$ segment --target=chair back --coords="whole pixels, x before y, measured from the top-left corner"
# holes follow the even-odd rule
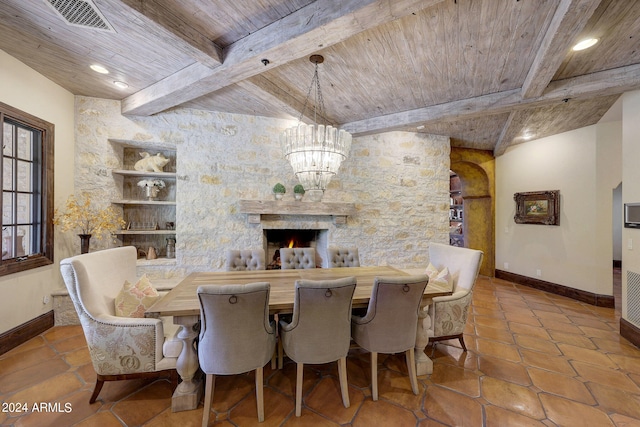
[[[268,305],[270,288],[269,283],[260,282],[243,285],[226,285],[222,286],[210,285],[199,286],[197,290],[201,311],[201,328],[198,349],[200,367],[206,374],[232,375],[250,371],[262,367],[271,359],[275,346],[275,329],[268,319],[269,309]]]
[[[330,268],[347,267],[359,267],[360,265],[358,250],[358,248],[354,247],[331,247],[328,248],[329,266]]]
[[[483,251],[447,245],[433,242],[429,244],[429,260],[434,266],[440,270],[447,266],[453,281],[453,292],[464,290],[470,291],[473,287],[477,278],[483,257]]]
[[[281,268],[284,269],[307,269],[316,268],[316,253],[315,248],[306,248],[280,248]]]
[[[384,353],[397,353],[406,351],[415,346],[419,308],[429,277],[425,275],[409,276],[376,277],[366,315],[361,319],[354,317],[352,335],[358,344],[366,350]]]
[[[251,250],[230,250],[227,252],[226,265],[226,270],[229,271],[265,270],[265,253],[264,249],[253,249]]]
[[[292,321],[287,328],[287,333],[283,335],[283,345],[288,356],[296,362],[301,363],[319,364],[331,362],[347,355],[350,344],[350,332],[352,297],[356,286],[356,280],[354,276],[340,279],[315,281],[309,280],[297,280],[295,286],[294,305]]]
[[[115,299],[127,280],[134,285],[137,281],[136,270],[137,250],[134,246],[118,247],[80,255],[65,259],[60,262],[60,270],[72,301],[80,318],[87,315],[94,319],[101,315],[115,315]]]

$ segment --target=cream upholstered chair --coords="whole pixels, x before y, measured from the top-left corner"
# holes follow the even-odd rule
[[[250,250],[230,250],[227,252],[226,265],[226,271],[232,271],[261,270],[265,270],[265,253],[264,249],[254,249]]]
[[[354,247],[328,247],[329,268],[346,267],[359,267],[360,265],[359,257],[358,252],[358,248]]]
[[[371,369],[372,397],[374,401],[378,400],[377,373],[377,353],[396,354],[404,351],[411,385],[413,393],[418,395],[418,386],[414,353],[419,309],[423,294],[428,282],[428,276],[424,275],[411,276],[375,277],[371,296],[365,317],[352,316],[352,338],[359,346],[371,353]]]
[[[215,375],[233,375],[255,370],[256,395],[258,418],[260,422],[264,421],[263,388],[263,366],[273,357],[275,346],[275,324],[268,322],[270,283],[261,282],[244,285],[226,285],[222,286],[208,285],[199,286],[197,292],[201,309],[201,328],[198,347],[199,364],[206,377],[203,426],[208,425],[215,379]]]
[[[424,324],[426,332],[430,342],[451,339],[458,339],[465,352],[466,348],[463,337],[463,332],[467,321],[468,309],[472,299],[472,290],[478,276],[483,257],[483,251],[435,243],[430,243],[429,252],[430,263],[439,270],[448,268],[452,283],[453,294],[449,296],[435,297],[428,308],[428,313]]]
[[[316,268],[316,252],[314,248],[280,248],[281,266],[282,269],[305,269]]]
[[[176,338],[177,328],[173,325],[163,325],[163,320],[154,318],[138,318],[120,317],[115,315],[115,300],[126,281],[133,284],[137,282],[136,271],[137,250],[133,245],[84,254],[65,259],[60,262],[61,273],[80,320],[87,343],[93,366],[97,374],[97,379],[90,403],[95,401],[105,381],[141,378],[162,377],[171,378],[174,389],[177,384],[178,378],[175,368],[178,357],[182,349],[182,341]]]
[[[356,284],[355,276],[340,279],[322,281],[300,280],[296,281],[295,288],[293,316],[291,322],[280,321],[281,333],[281,342],[287,355],[297,364],[296,395],[296,417],[301,415],[303,373],[303,364],[323,364],[338,360],[338,371],[343,403],[346,408],[350,406],[348,391],[346,364],[346,358],[350,344],[350,323],[352,299]]]

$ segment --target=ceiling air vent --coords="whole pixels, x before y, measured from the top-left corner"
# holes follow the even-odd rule
[[[102,30],[106,31],[115,32],[113,28],[91,0],[43,0],[50,6],[66,21],[69,25]]]

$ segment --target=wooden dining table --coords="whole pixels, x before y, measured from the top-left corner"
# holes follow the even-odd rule
[[[256,282],[270,282],[269,311],[274,315],[293,313],[295,282],[302,279],[311,280],[330,280],[352,276],[356,278],[357,283],[353,298],[353,308],[367,307],[375,277],[410,275],[408,272],[389,266],[375,266],[373,267],[325,268],[290,270],[271,270],[216,272],[196,272],[189,275],[146,311],[145,316],[150,317],[172,316],[174,323],[180,326],[178,337],[184,344],[176,365],[176,369],[182,380],[175,391],[172,400],[172,411],[192,410],[198,407],[202,392],[201,379],[195,377],[199,367],[197,353],[194,343],[198,335],[200,311],[197,289],[199,285],[215,285],[244,284]],[[433,367],[432,361],[423,353],[428,341],[422,321],[426,315],[425,307],[430,303],[433,297],[452,294],[451,288],[442,285],[428,284],[425,290],[421,306],[416,339],[416,364],[418,375],[431,374]]]

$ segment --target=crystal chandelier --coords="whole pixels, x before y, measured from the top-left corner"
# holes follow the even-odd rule
[[[311,201],[320,201],[324,191],[332,177],[337,173],[342,161],[346,159],[350,149],[352,138],[351,134],[327,124],[317,124],[318,115],[324,120],[324,106],[318,73],[318,65],[325,60],[321,55],[312,55],[309,60],[315,64],[315,71],[300,118],[297,125],[285,130],[282,137],[285,158],[289,161],[297,177]],[[314,124],[302,124],[302,118],[313,89],[314,93]]]

